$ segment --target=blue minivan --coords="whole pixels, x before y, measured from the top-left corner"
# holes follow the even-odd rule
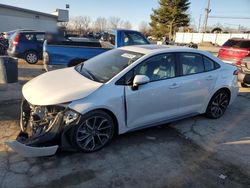
[[[15,57],[20,58],[26,60],[27,63],[32,64],[36,64],[40,58],[41,60],[42,58],[43,48],[43,44],[45,37],[45,32],[35,31],[18,31],[10,38],[9,43],[9,47],[7,51],[8,55],[12,57]]]

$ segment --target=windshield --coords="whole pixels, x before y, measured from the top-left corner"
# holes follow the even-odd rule
[[[114,49],[90,59],[81,64],[77,65],[75,69],[80,73],[86,77],[93,80],[104,83],[111,79],[112,78],[128,66],[144,55],[145,54],[118,49]]]

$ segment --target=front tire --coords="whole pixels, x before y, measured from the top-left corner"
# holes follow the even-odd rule
[[[74,126],[72,132],[72,145],[78,149],[80,151],[90,153],[88,152],[93,152],[101,149],[109,143],[112,139],[114,135],[114,122],[110,115],[103,111],[97,110],[98,111],[93,111],[88,113],[81,118],[81,120],[78,125]]]
[[[38,61],[38,54],[36,52],[32,51],[29,51],[25,53],[25,59],[27,63],[32,64],[36,64]]]
[[[211,99],[208,105],[206,112],[207,117],[213,119],[217,119],[223,116],[226,110],[229,103],[230,98],[227,92],[223,90],[218,90]]]

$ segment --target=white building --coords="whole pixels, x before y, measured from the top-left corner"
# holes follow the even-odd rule
[[[16,7],[2,4],[0,4],[0,32],[8,31],[18,29],[32,29],[42,31],[47,31],[52,32],[57,31],[57,23],[60,22],[67,22],[69,18],[68,11],[68,10],[57,9],[54,13],[50,14],[21,8]]]

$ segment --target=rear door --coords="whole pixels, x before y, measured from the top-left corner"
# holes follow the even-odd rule
[[[19,49],[22,49],[24,53],[25,52],[31,50],[36,50],[36,44],[35,46],[36,40],[35,35],[34,33],[26,32],[22,33],[21,31],[21,38],[19,43],[18,44]]]
[[[203,107],[205,102],[210,95],[213,90],[215,86],[216,81],[218,78],[218,71],[219,65],[207,57],[200,54],[194,53],[188,53],[179,53],[178,58],[180,65],[182,82],[181,85],[182,86],[179,94],[180,98],[180,113],[183,115],[198,113]]]

